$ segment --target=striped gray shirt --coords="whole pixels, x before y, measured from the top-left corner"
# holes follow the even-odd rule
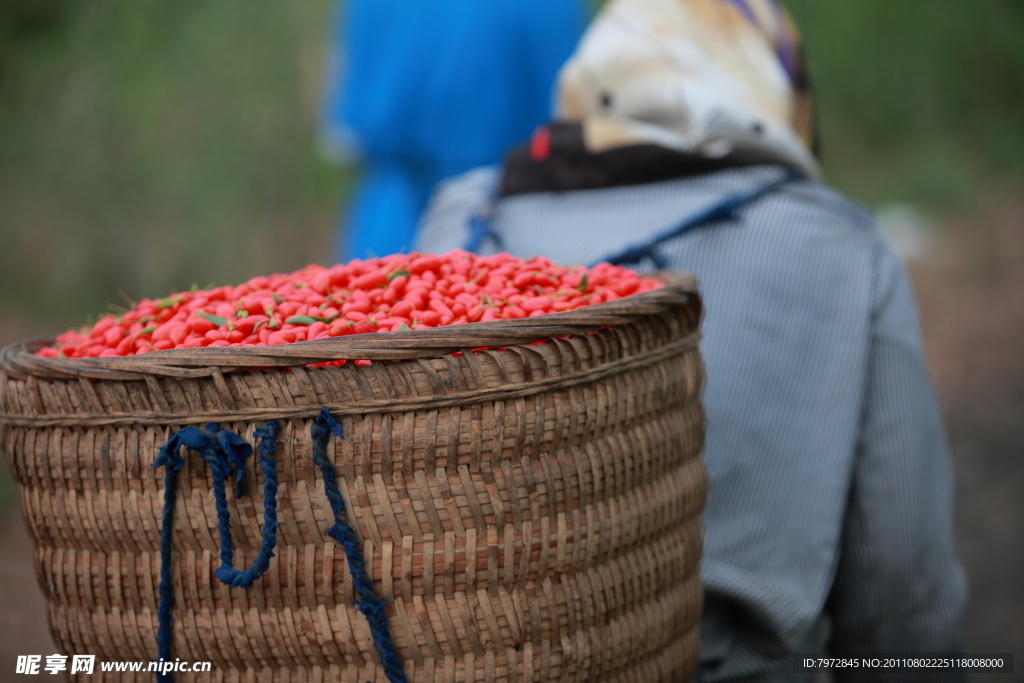
[[[823,614],[832,624],[827,650],[836,653],[959,652],[963,646],[967,584],[955,557],[952,538],[952,475],[943,429],[923,357],[915,304],[906,273],[869,214],[819,182],[799,179],[742,208],[739,221],[703,226],[666,243],[661,251],[674,269],[698,275],[706,307],[702,348],[708,376],[704,397],[708,422],[705,453],[711,484],[704,519],[706,534],[701,573],[706,593],[697,681],[798,680],[791,672],[791,653],[817,650]],[[754,190],[784,173],[778,167],[760,166],[636,186],[512,196],[495,204],[492,225],[505,250],[521,258],[542,254],[564,264],[588,262],[650,236],[732,194]],[[435,253],[462,246],[468,237],[468,217],[485,205],[497,172],[485,168],[448,182],[437,191],[422,225],[417,250]],[[862,670],[855,680],[875,680]]]

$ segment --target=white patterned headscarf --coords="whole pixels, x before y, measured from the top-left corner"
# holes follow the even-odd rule
[[[781,162],[816,177],[820,168],[811,150],[813,131],[810,91],[802,62],[799,34],[783,9],[773,0],[612,0],[593,22],[574,55],[560,72],[557,97],[557,118],[582,122],[585,147],[595,153],[635,144],[653,144],[708,158],[719,158],[729,155]]]

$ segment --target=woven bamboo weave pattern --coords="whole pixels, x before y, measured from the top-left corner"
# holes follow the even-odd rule
[[[98,362],[36,358],[14,345],[0,354],[3,450],[17,479],[54,638],[63,653],[95,653],[100,661],[156,659],[156,615],[163,477],[151,464],[173,429],[212,421],[256,445],[255,431],[269,419],[277,419],[278,543],[268,571],[249,589],[228,588],[212,576],[218,565],[217,519],[208,471],[198,453],[182,450],[186,465],[178,474],[173,533],[174,657],[214,663],[210,674],[177,674],[177,680],[289,682],[316,681],[384,682],[366,621],[356,608],[345,552],[323,532],[334,522],[312,454],[310,425],[322,405],[344,426],[345,438],[330,440],[327,450],[376,591],[386,602],[390,628],[409,681],[681,681],[695,668],[702,593],[696,569],[701,543],[700,511],[707,490],[703,461],[702,363],[697,349],[700,302],[692,279],[660,290],[564,314],[405,333],[373,334],[255,349],[193,349]],[[229,501],[237,567],[248,566],[260,546],[262,475],[257,467],[246,468],[245,496]],[[373,358],[371,366],[301,367],[330,358]],[[145,674],[106,674],[106,680],[152,680]]]

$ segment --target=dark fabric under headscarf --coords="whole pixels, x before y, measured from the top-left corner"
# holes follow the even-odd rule
[[[760,164],[771,160],[751,152],[735,151],[721,157],[711,158],[682,152],[654,144],[631,145],[594,153],[586,150],[581,123],[556,121],[537,129],[530,142],[513,148],[506,158],[500,188],[501,197],[534,192],[566,191],[640,184],[704,173],[729,167]]]

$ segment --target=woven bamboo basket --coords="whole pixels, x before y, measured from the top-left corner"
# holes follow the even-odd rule
[[[176,680],[285,682],[390,680],[364,613],[357,608],[351,557],[326,532],[334,519],[321,470],[314,466],[313,420],[324,405],[345,431],[326,442],[326,458],[336,468],[338,489],[375,593],[383,600],[392,643],[408,681],[685,681],[696,665],[702,592],[697,571],[706,476],[701,454],[705,422],[699,396],[704,374],[698,348],[701,305],[694,280],[685,278],[663,289],[562,314],[417,331],[359,335],[270,347],[185,349],[125,358],[45,359],[30,354],[47,340],[19,343],[0,351],[1,444],[17,481],[53,636],[63,654],[96,654],[98,661],[157,660],[165,472],[150,466],[175,430],[213,422],[253,445],[266,420],[276,419],[277,541],[269,568],[248,588],[231,588],[218,580],[218,518],[207,461],[187,448],[172,494],[168,576],[173,595],[171,655],[183,661],[212,661],[210,673],[174,674]],[[249,566],[261,545],[267,476],[251,463],[244,475],[245,494],[227,499],[236,568]],[[99,666],[86,680],[152,680],[153,673],[100,674]],[[315,368],[311,364],[334,359],[372,359],[372,365]]]

